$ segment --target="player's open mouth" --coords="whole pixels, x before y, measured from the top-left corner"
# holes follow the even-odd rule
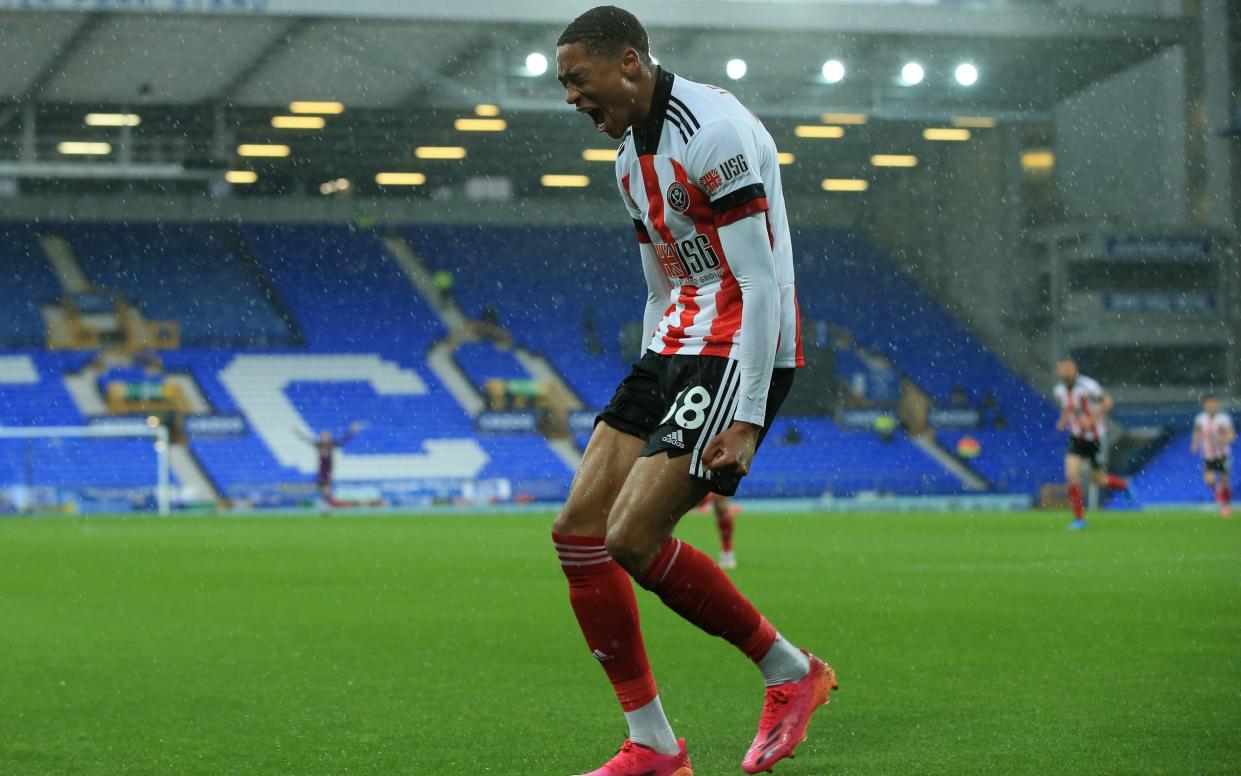
[[[602,132],[606,131],[606,114],[601,108],[585,108],[580,110],[588,115],[594,123],[597,131]]]

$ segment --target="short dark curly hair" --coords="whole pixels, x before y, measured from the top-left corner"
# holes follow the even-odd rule
[[[636,50],[644,64],[651,65],[648,33],[639,20],[630,12],[615,6],[597,6],[580,15],[565,28],[556,43],[557,47],[579,42],[592,54],[615,54],[628,45]]]

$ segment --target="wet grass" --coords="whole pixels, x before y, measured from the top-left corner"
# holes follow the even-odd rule
[[[6,519],[0,530],[0,774],[567,774],[591,769],[618,747],[625,730],[609,686],[585,649],[565,600],[565,584],[548,542],[546,517],[475,516],[399,518]],[[789,638],[818,652],[837,666],[843,686],[783,774],[1238,773],[1241,767],[1241,525],[1202,514],[1104,514],[1082,535],[1067,534],[1062,515],[741,515],[736,582]],[[641,593],[648,648],[677,734],[688,737],[698,776],[737,773],[762,701],[757,673],[732,648],[697,632]],[[681,535],[705,549],[714,543],[709,519],[690,517]]]

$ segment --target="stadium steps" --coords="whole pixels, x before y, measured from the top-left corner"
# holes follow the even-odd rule
[[[454,331],[466,326],[467,318],[454,301],[450,298],[444,298],[435,285],[432,274],[409,244],[398,235],[390,235],[383,238],[383,244],[417,291],[429,305],[449,331]]]
[[[466,328],[469,321],[454,299],[444,297],[435,286],[432,273],[407,241],[398,235],[387,235],[382,243],[415,288],[451,333]],[[428,365],[445,386],[472,417],[485,410],[485,402],[477,387],[469,380],[453,357],[454,343],[447,340],[434,345],[428,356]],[[568,397],[571,410],[581,410],[584,406],[580,398],[546,359],[516,344],[512,350],[514,356],[534,379],[552,382]],[[548,440],[550,447],[566,465],[575,471],[581,460],[581,452],[571,440]]]
[[[207,476],[197,460],[185,444],[177,443],[169,446],[169,465],[177,480],[181,485],[181,501],[198,503],[207,502],[219,502],[221,495],[215,486]]]
[[[435,312],[449,331],[457,331],[466,326],[469,320],[453,298],[444,298],[434,284],[432,273],[407,241],[398,235],[389,235],[383,239],[384,245],[418,292]],[[570,410],[581,410],[584,406],[582,401],[548,360],[515,342],[512,351],[514,356],[534,379],[552,382],[570,399]],[[580,461],[580,454],[573,445],[568,445],[573,452],[564,461],[574,469]],[[471,411],[472,416],[481,411],[481,407],[476,411]],[[436,361],[434,348],[431,363]],[[451,349],[447,354],[451,360]],[[476,388],[473,393],[478,396]]]
[[[84,417],[108,415],[107,408],[97,386],[100,371],[89,364],[77,373],[66,374],[63,379],[66,389],[81,413]]]
[[[987,481],[942,448],[936,441],[934,433],[919,435],[910,435],[910,441],[954,476],[970,491],[988,491],[989,487]]]
[[[39,239],[53,271],[66,295],[78,294],[90,291],[92,286],[68,241],[59,235],[44,234]]]
[[[300,326],[290,307],[283,298],[271,277],[265,270],[260,260],[249,248],[240,230],[234,227],[228,231],[235,254],[281,322],[288,328],[293,346],[303,347],[307,344]]]
[[[484,411],[486,404],[483,396],[464,373],[453,356],[455,344],[448,340],[442,340],[434,345],[428,353],[427,365],[448,391],[470,416],[474,417]]]

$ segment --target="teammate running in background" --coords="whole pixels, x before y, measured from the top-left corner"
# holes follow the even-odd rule
[[[1218,398],[1212,394],[1204,398],[1204,411],[1195,418],[1190,454],[1201,454],[1203,458],[1204,480],[1213,493],[1222,517],[1230,517],[1231,485],[1230,480],[1231,458],[1231,447],[1237,436],[1230,414],[1221,412]]]
[[[1057,430],[1069,432],[1068,448],[1065,457],[1066,490],[1075,517],[1069,526],[1070,530],[1079,530],[1086,527],[1081,476],[1083,462],[1090,463],[1093,481],[1100,488],[1127,491],[1129,486],[1123,478],[1108,473],[1101,461],[1101,446],[1106,436],[1106,416],[1113,406],[1113,400],[1095,380],[1080,374],[1074,361],[1066,359],[1057,364],[1058,383],[1055,388],[1055,396],[1062,410],[1056,425]]]
[[[758,731],[741,765],[748,774],[769,770],[801,744],[813,713],[826,702],[836,678],[826,663],[786,641],[708,556],[672,536],[677,522],[710,492],[733,495],[790,388],[795,368],[802,365],[791,243],[775,143],[760,121],[729,92],[678,77],[652,62],[646,30],[632,14],[610,5],[589,10],[571,23],[557,40],[557,75],[569,104],[620,145],[615,168],[619,194],[635,225],[641,265],[648,287],[643,329],[647,350],[598,418],[566,503],[555,520],[552,538],[569,585],[569,599],[588,649],[611,680],[630,731],[618,754],[588,776],[693,776],[691,761],[664,714],[643,641],[631,578],[692,624],[733,644],[757,665],[767,689]]]
[[[300,439],[315,448],[318,456],[318,468],[316,483],[323,500],[322,511],[326,514],[332,507],[339,506],[333,495],[333,482],[334,454],[336,449],[342,447],[353,439],[361,426],[357,423],[352,423],[345,434],[338,438],[333,436],[328,430],[322,430],[316,438],[306,434],[296,425],[292,429],[294,434]]]
[[[736,515],[741,512],[741,507],[734,505],[732,498],[714,493],[709,493],[699,506],[699,512],[713,511],[719,536],[721,548],[718,561],[720,567],[727,570],[735,569],[737,564],[734,552],[734,536]]]

